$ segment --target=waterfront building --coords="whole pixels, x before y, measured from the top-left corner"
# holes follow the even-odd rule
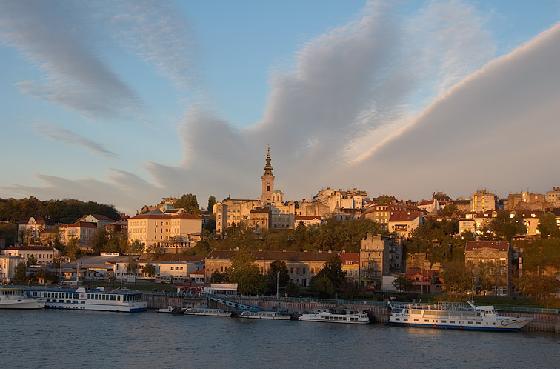
[[[464,254],[465,266],[472,271],[477,279],[477,289],[484,293],[499,295],[509,295],[511,287],[512,265],[512,251],[509,243],[505,241],[467,241]]]
[[[25,244],[31,244],[39,242],[41,232],[45,230],[46,226],[45,220],[41,217],[30,217],[26,223],[22,223],[18,224],[18,239]]]
[[[365,238],[361,240],[360,247],[360,265],[360,277],[361,283],[372,286],[376,288],[380,288],[382,281],[382,277],[389,274],[391,270],[391,248],[392,240],[386,237],[382,237],[381,235],[375,235],[368,233]]]
[[[35,259],[38,264],[48,264],[53,262],[60,254],[58,250],[52,247],[38,246],[12,246],[5,249],[1,251],[3,255],[20,257],[26,262],[31,258]]]
[[[407,239],[411,237],[414,230],[424,223],[424,217],[422,213],[418,211],[397,211],[399,212],[394,212],[390,215],[388,223],[388,232],[396,234],[403,239]]]
[[[316,275],[324,266],[326,262],[332,258],[334,254],[330,252],[308,252],[286,251],[262,251],[251,251],[251,255],[255,259],[255,263],[262,274],[268,273],[271,263],[275,261],[284,261],[287,267],[291,282],[300,286],[305,287],[309,286],[312,277]],[[232,250],[213,250],[205,259],[205,275],[206,281],[210,281],[212,274],[217,273],[225,273],[232,264],[232,259],[238,251]]]
[[[139,241],[144,244],[145,251],[153,247],[160,248],[167,252],[177,252],[181,249],[191,247],[200,239],[202,228],[202,218],[198,215],[181,212],[168,214],[157,210],[152,212],[137,215],[128,219],[127,224],[128,238],[129,242]]]
[[[342,271],[346,274],[346,279],[353,281],[359,281],[360,275],[360,253],[343,252],[339,254],[342,264],[341,267]]]
[[[0,283],[10,283],[14,280],[16,268],[19,263],[25,262],[22,256],[4,255],[0,255]]]
[[[470,211],[477,213],[489,211],[493,211],[497,210],[497,196],[494,194],[489,192],[485,189],[480,189],[473,194],[471,198],[471,207]]]

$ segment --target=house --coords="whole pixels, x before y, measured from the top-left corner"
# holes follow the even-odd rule
[[[60,254],[58,250],[52,247],[38,246],[12,246],[2,250],[2,254],[9,256],[17,256],[22,258],[26,263],[30,258],[35,260],[37,264],[47,264],[51,263],[57,259]]]
[[[435,198],[431,199],[433,200],[423,200],[419,202],[417,206],[420,210],[424,211],[429,214],[433,214],[438,212],[441,208],[439,201]]]
[[[464,254],[466,268],[472,271],[478,282],[477,290],[484,294],[503,295],[508,295],[511,290],[512,264],[512,250],[508,241],[467,241]]]
[[[16,268],[19,263],[25,262],[24,258],[20,256],[6,255],[0,255],[0,283],[11,283],[15,276]]]
[[[96,234],[98,229],[98,225],[96,223],[83,221],[76,221],[75,223],[69,224],[61,224],[59,227],[59,235],[61,243],[66,245],[73,239],[77,240],[80,246],[89,246],[93,240]]]
[[[494,194],[489,192],[485,189],[480,189],[473,194],[471,198],[471,212],[480,213],[480,212],[493,211],[497,210],[497,196]]]
[[[300,224],[307,227],[312,226],[316,226],[321,224],[322,220],[321,216],[309,215],[296,215],[295,218],[295,225],[296,227],[300,225]]]
[[[79,222],[84,222],[95,223],[99,229],[103,229],[106,225],[114,222],[114,220],[106,216],[97,214],[92,214],[81,217],[78,221]]]
[[[41,217],[30,217],[26,223],[22,223],[18,224],[18,239],[25,244],[31,244],[39,242],[41,232],[46,229],[46,225],[45,220]]]
[[[345,272],[347,279],[353,281],[359,281],[360,275],[360,253],[355,253],[343,252],[339,254],[341,261],[342,265],[341,266],[343,272]]]
[[[360,282],[375,288],[377,289],[381,287],[382,277],[389,274],[390,270],[390,256],[391,240],[380,235],[375,235],[368,233],[365,238],[361,240],[360,247]]]
[[[394,212],[390,215],[388,225],[388,231],[391,233],[396,233],[400,237],[406,239],[410,238],[415,229],[424,223],[424,218],[421,212],[409,210],[410,211],[402,211]]]

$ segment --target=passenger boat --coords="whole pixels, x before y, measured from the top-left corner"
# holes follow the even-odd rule
[[[6,288],[0,288],[0,309],[42,309],[45,307],[45,303],[40,300],[27,297],[24,290],[20,288],[4,287]]]
[[[220,309],[204,308],[187,308],[184,313],[185,315],[202,316],[226,317],[231,317],[232,313]]]
[[[29,297],[41,299],[44,301],[47,308],[60,309],[83,310],[123,312],[129,312],[129,313],[146,311],[147,307],[147,302],[142,300],[142,293],[128,290],[118,290],[106,291],[102,288],[92,289],[86,289],[81,287],[76,289],[61,289],[57,288],[49,289],[29,289],[27,293]]]
[[[270,311],[260,311],[256,312],[248,311],[244,311],[240,314],[240,318],[253,319],[277,320],[291,320],[291,319],[290,315],[283,314],[278,312]]]
[[[182,314],[184,313],[186,309],[184,308],[169,306],[166,308],[158,309],[157,312],[159,313],[178,314]]]
[[[370,320],[367,314],[362,312],[362,313],[345,310],[340,311],[322,310],[318,310],[317,312],[304,314],[299,317],[299,321],[322,322],[334,323],[351,324],[369,324]]]
[[[497,313],[493,306],[477,306],[470,302],[465,303],[452,303],[422,304],[416,303],[408,304],[390,303],[391,313],[389,319],[389,324],[419,327],[450,329],[476,330],[491,331],[518,331],[531,321],[531,318],[503,316]]]

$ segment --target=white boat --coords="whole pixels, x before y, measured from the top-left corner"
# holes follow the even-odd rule
[[[517,316],[513,317],[501,315],[496,312],[493,306],[476,306],[471,302],[465,303],[449,303],[425,304],[418,304],[418,303],[406,304],[390,303],[391,313],[389,319],[389,324],[419,327],[450,329],[477,330],[490,331],[518,331],[531,321],[531,318]]]
[[[182,314],[184,313],[186,309],[184,308],[169,306],[166,308],[158,309],[157,312],[159,313],[178,314]]]
[[[118,290],[106,291],[102,288],[87,290],[82,287],[75,289],[61,289],[57,288],[49,289],[29,289],[27,293],[30,297],[44,300],[46,308],[60,309],[83,310],[122,312],[139,312],[146,311],[147,307],[147,302],[142,300],[142,293],[128,290]]]
[[[220,309],[204,308],[187,308],[184,313],[185,315],[202,316],[226,317],[231,317],[232,313]]]
[[[367,314],[362,312],[362,313],[344,310],[339,312],[328,310],[319,310],[313,313],[307,313],[300,316],[299,321],[322,322],[334,323],[349,324],[369,324],[370,320]]]
[[[19,288],[5,287],[7,288],[0,288],[0,309],[42,309],[45,307],[45,303],[43,301],[27,297],[24,290]]]
[[[254,312],[248,311],[244,311],[240,314],[240,318],[253,319],[277,320],[289,320],[292,318],[288,315],[277,312],[271,311],[262,311]]]

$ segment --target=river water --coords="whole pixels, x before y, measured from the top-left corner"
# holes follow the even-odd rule
[[[0,368],[393,368],[560,368],[560,336],[519,333],[495,333],[439,330],[368,325],[362,326],[322,323],[282,321],[258,321],[226,318],[179,316],[152,313],[126,314],[99,312],[49,310],[41,311],[5,311],[0,311]]]

